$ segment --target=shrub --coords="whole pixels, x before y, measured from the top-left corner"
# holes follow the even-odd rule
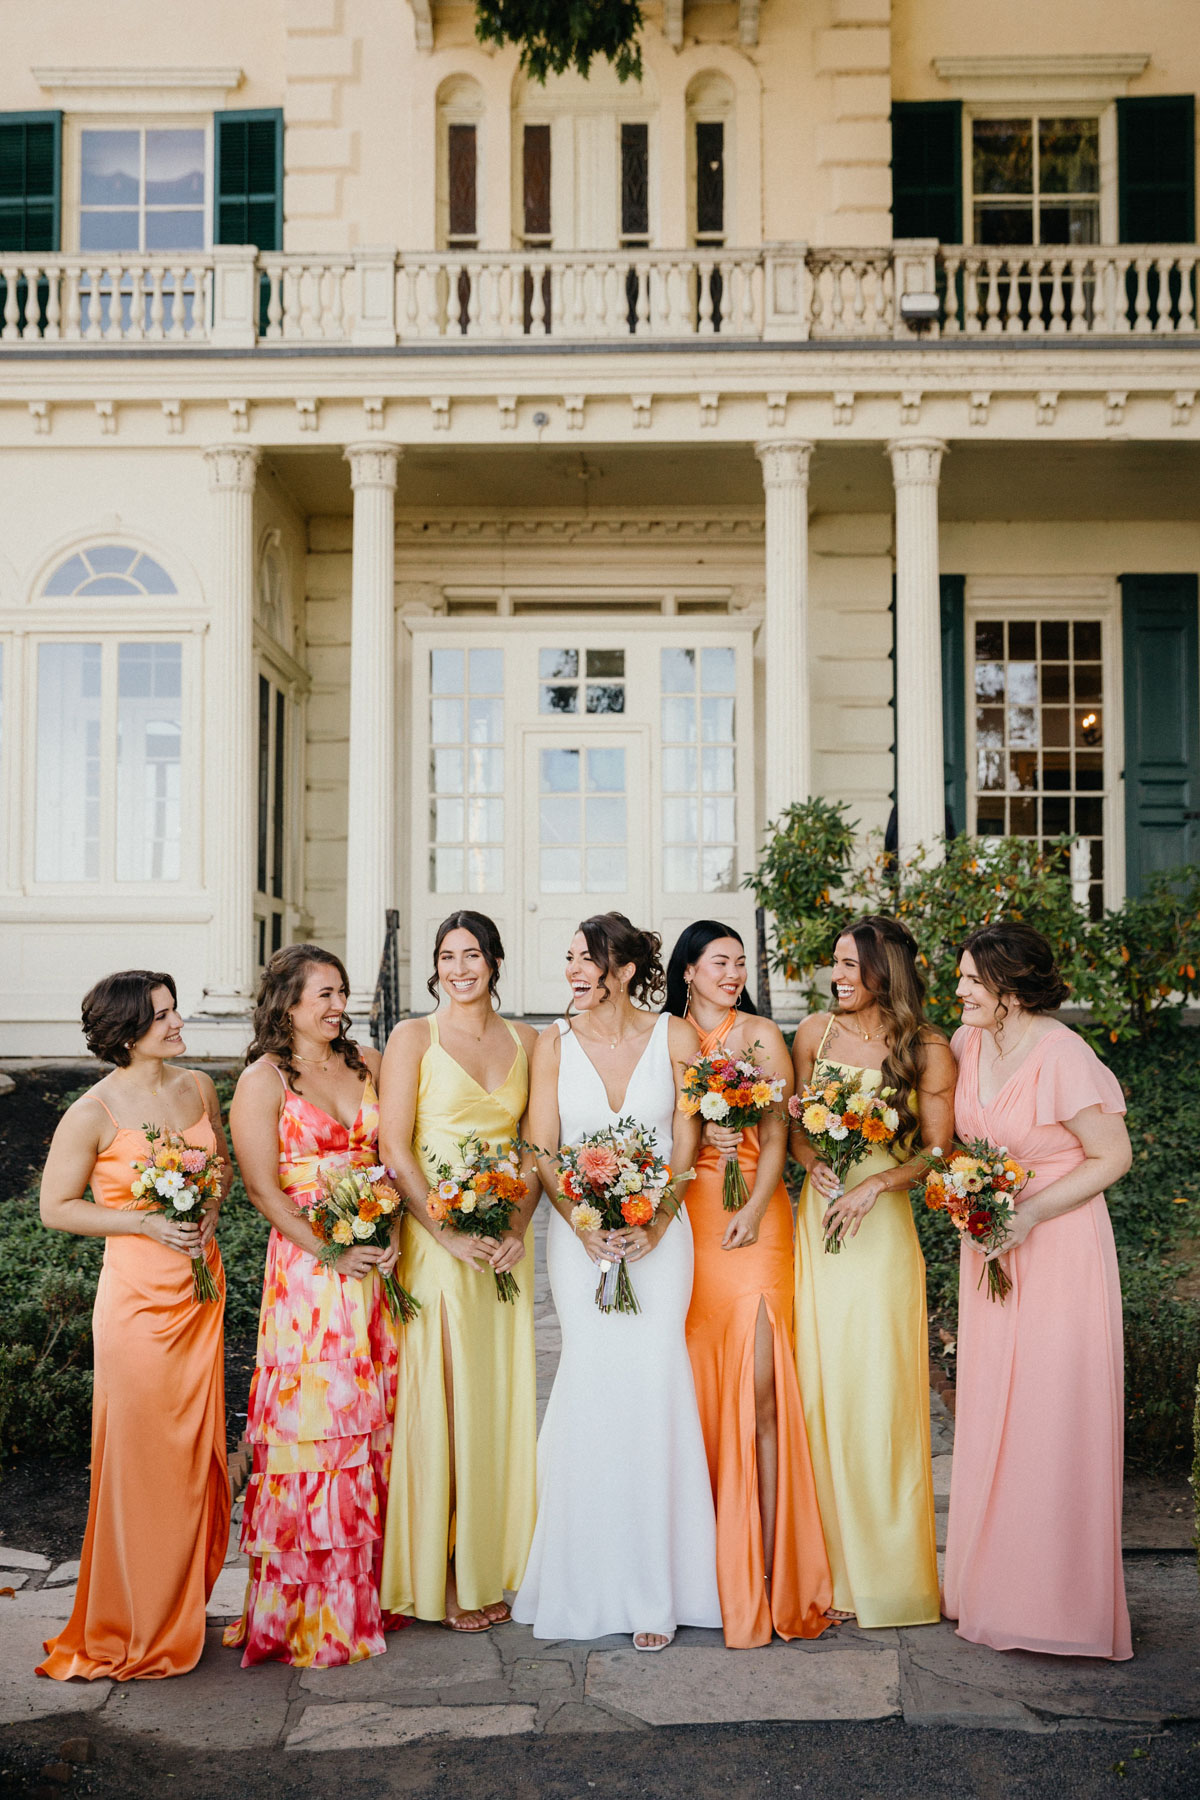
[[[1122,1280],[1124,1313],[1126,1448],[1127,1461],[1151,1469],[1186,1461],[1193,1451],[1191,1423],[1197,1372],[1200,1361],[1200,1303],[1174,1298],[1163,1272],[1147,1269],[1126,1269]]]
[[[792,805],[773,827],[756,870],[742,884],[753,890],[757,903],[770,915],[772,935],[772,965],[791,981],[799,981],[829,960],[837,932],[850,916],[842,895],[850,876],[857,826],[848,820],[848,808],[842,803],[816,799]]]
[[[1176,1011],[1183,1002],[1200,996],[1200,868],[1193,865],[1151,876],[1144,895],[1127,898],[1120,909],[1107,915],[1100,935],[1109,954],[1117,957],[1129,1025],[1143,1036]]]

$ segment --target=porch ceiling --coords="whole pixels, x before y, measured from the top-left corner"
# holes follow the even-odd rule
[[[568,450],[561,446],[408,448],[399,468],[396,506],[433,512],[613,510],[759,507],[762,503],[761,471],[751,445],[634,447],[615,443]],[[942,467],[939,510],[943,520],[1194,520],[1200,517],[1200,443],[1103,442],[1045,444],[953,441]],[[893,503],[889,462],[881,445],[820,442],[811,461],[811,513],[890,513]],[[342,455],[324,450],[270,452],[269,461],[304,515],[347,516],[353,511],[349,469]]]

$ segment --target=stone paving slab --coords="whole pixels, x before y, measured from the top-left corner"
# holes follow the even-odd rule
[[[207,1617],[211,1620],[233,1620],[240,1617],[244,1606],[247,1578],[247,1568],[239,1564],[226,1564],[219,1573],[207,1606]]]
[[[38,1571],[50,1571],[51,1563],[48,1558],[37,1553],[25,1551],[6,1545],[0,1545],[0,1571],[15,1570]]]
[[[44,1654],[44,1643],[61,1629],[61,1619],[48,1615],[24,1614],[18,1619],[6,1612],[0,1614],[0,1727],[58,1714],[94,1712],[104,1707],[114,1684],[109,1680],[59,1682],[33,1673]]]
[[[13,1570],[0,1570],[0,1595],[6,1598],[11,1596],[28,1584],[30,1577],[29,1571],[20,1572]]]
[[[285,1740],[287,1750],[336,1751],[394,1746],[430,1738],[475,1739],[531,1733],[535,1728],[538,1709],[531,1705],[513,1705],[398,1708],[382,1704],[348,1702],[309,1707]]]
[[[692,1649],[678,1646],[652,1657],[632,1649],[592,1652],[587,1663],[586,1696],[651,1725],[754,1722],[776,1720],[835,1720],[883,1718],[901,1712],[898,1654],[893,1650],[829,1649],[788,1644],[730,1653],[721,1648]]]
[[[283,1664],[269,1663],[242,1670],[239,1652],[223,1648],[220,1628],[209,1626],[200,1663],[187,1675],[169,1680],[136,1681],[103,1685],[116,1688],[105,1710],[105,1722],[192,1749],[210,1748],[215,1742],[231,1750],[271,1747],[282,1739],[295,1672]],[[75,1689],[81,1684],[44,1683],[48,1686]]]
[[[46,1578],[44,1586],[51,1587],[67,1584],[75,1585],[78,1581],[81,1565],[80,1559],[60,1563]]]

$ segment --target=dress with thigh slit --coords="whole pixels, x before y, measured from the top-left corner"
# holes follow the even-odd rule
[[[513,1271],[520,1293],[514,1303],[499,1300],[491,1268],[476,1269],[456,1258],[410,1216],[402,1225],[398,1279],[420,1304],[419,1315],[404,1328],[381,1581],[382,1603],[394,1612],[429,1620],[444,1618],[447,1563],[452,1552],[458,1604],[468,1612],[496,1604],[521,1582],[532,1535],[535,1503],[536,1405],[533,1317],[533,1227],[526,1232],[526,1257]],[[435,1164],[458,1161],[460,1140],[473,1134],[495,1153],[517,1139],[528,1096],[528,1060],[515,1028],[506,1020],[514,1045],[513,1063],[501,1086],[487,1093],[441,1045],[437,1017],[429,1017],[430,1043],[421,1060],[413,1137],[413,1150],[431,1187],[436,1184]],[[443,1357],[443,1328],[449,1338],[454,1402],[454,1490],[453,1507]]]
[[[826,1628],[832,1590],[795,1363],[793,1331],[793,1242],[791,1205],[781,1180],[770,1198],[754,1244],[726,1250],[721,1241],[734,1215],[724,1209],[722,1195],[723,1162],[717,1150],[705,1145],[697,1161],[695,1178],[687,1187],[687,1208],[693,1232],[695,1261],[687,1337],[716,1508],[717,1573],[725,1640],[729,1648],[769,1644],[774,1632],[784,1638],[814,1638]],[[778,1458],[774,1560],[770,1571],[764,1567],[756,1442],[755,1341],[760,1308],[765,1308],[773,1349]],[[757,1130],[744,1131],[738,1157],[749,1190],[753,1188],[760,1149]],[[723,1022],[700,1040],[702,1055],[716,1054],[741,1014],[732,1009]]]

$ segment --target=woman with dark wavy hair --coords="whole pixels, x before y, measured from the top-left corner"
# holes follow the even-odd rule
[[[512,1612],[539,1639],[593,1639],[613,1633],[632,1633],[636,1651],[665,1650],[680,1624],[716,1627],[721,1620],[715,1563],[715,1520],[708,1469],[685,1333],[693,1270],[692,1236],[685,1203],[673,1219],[661,1208],[648,1224],[575,1232],[552,1154],[538,1163],[553,1208],[547,1231],[547,1268],[562,1335],[562,1352],[538,1444],[538,1515],[526,1573]],[[530,1109],[531,1137],[550,1152],[630,1118],[637,1122],[678,1177],[692,1170],[699,1139],[698,1123],[678,1109],[684,1067],[700,1048],[696,1031],[684,1020],[651,1010],[665,993],[659,937],[613,912],[584,919],[566,950],[572,1013],[543,1031],[534,1054]],[[618,1259],[634,1264],[638,1313],[601,1313],[596,1305],[597,1266]]]
[[[194,1151],[221,1156],[226,1189],[231,1175],[217,1096],[210,1077],[177,1066],[185,1048],[174,980],[166,973],[129,969],[103,978],[83,1000],[83,1029],[90,1052],[114,1066],[66,1110],[54,1134],[41,1185],[41,1222],[51,1229],[106,1241],[93,1314],[94,1378],[89,1509],[74,1607],[69,1620],[50,1643],[39,1673],[58,1679],[144,1679],[183,1674],[197,1664],[205,1642],[205,1607],[227,1551],[230,1502],[225,1446],[223,1335],[224,1277],[215,1241],[216,1209],[193,1221],[138,1207],[133,1200],[131,1162],[149,1156],[146,1129],[176,1132]],[[218,1302],[197,1303],[193,1291],[193,1259],[204,1255],[220,1294]]]
[[[782,1180],[789,1138],[782,1102],[745,1133],[707,1123],[687,1204],[695,1242],[695,1271],[686,1332],[713,1484],[717,1523],[717,1569],[725,1642],[730,1648],[767,1644],[773,1636],[815,1638],[827,1627],[832,1591],[796,1370],[793,1330],[793,1234],[791,1206]],[[776,1024],[755,1014],[746,994],[747,960],[741,936],[727,924],[696,920],[680,934],[667,967],[667,1009],[696,1026],[703,1055],[746,1059],[783,1083],[783,1101],[793,1089],[787,1046]],[[737,1213],[725,1211],[722,1194],[724,1161],[737,1157],[750,1197]]]
[[[945,1039],[926,1019],[917,944],[905,926],[889,916],[871,915],[852,923],[836,940],[832,972],[833,1010],[807,1018],[795,1036],[793,1056],[798,1091],[823,1078],[856,1073],[865,1088],[891,1087],[899,1128],[894,1144],[878,1147],[850,1170],[843,1188],[797,1125],[792,1134],[793,1152],[807,1170],[796,1225],[796,1356],[813,1463],[834,1584],[834,1609],[870,1628],[934,1623],[940,1617],[931,1466],[925,1268],[908,1199],[920,1144],[949,1145],[953,1129],[954,1062]]]
[[[316,1668],[356,1661],[385,1649],[376,1579],[396,1352],[395,1331],[376,1276],[393,1268],[397,1252],[353,1243],[330,1265],[318,1260],[319,1245],[300,1203],[319,1187],[324,1160],[361,1168],[378,1165],[378,1054],[361,1050],[347,1034],[348,974],[336,955],[305,943],[277,950],[264,970],[254,1014],[253,1037],[230,1110],[234,1146],[249,1199],[271,1224],[247,1435],[254,1449],[240,1540],[251,1562],[243,1618],[226,1633],[225,1643],[244,1647],[243,1667],[271,1659]]]
[[[525,1197],[498,1238],[473,1236],[429,1217],[426,1203],[440,1163],[458,1164],[461,1140],[472,1135],[497,1155],[522,1137],[535,1031],[500,1015],[497,992],[505,952],[496,924],[485,914],[464,908],[451,914],[437,929],[428,988],[438,1010],[397,1024],[384,1051],[380,1145],[409,1206],[400,1232],[400,1281],[421,1300],[421,1313],[405,1330],[398,1400],[396,1455],[389,1490],[381,1589],[387,1608],[474,1634],[508,1622],[505,1590],[516,1590],[524,1570],[534,1520],[536,1435],[532,1217],[540,1192],[531,1157],[524,1158]],[[494,1274],[517,1271],[518,1298],[499,1304]]]
[[[1103,1191],[1132,1164],[1121,1084],[1079,1035],[1050,1016],[1068,996],[1047,940],[1025,923],[1002,921],[973,930],[962,946],[958,989],[964,1020],[951,1045],[958,1062],[956,1112],[959,1135],[1003,1146],[1033,1175],[1017,1199],[1005,1242],[987,1254],[1002,1257],[1013,1286],[1003,1303],[990,1299],[979,1249],[964,1235],[959,1293],[956,1428],[944,1583],[946,1611],[964,1638],[999,1649],[1023,1648],[1053,1654],[1124,1659],[1133,1654],[1122,1567],[1123,1361],[1121,1297],[1115,1243]]]

